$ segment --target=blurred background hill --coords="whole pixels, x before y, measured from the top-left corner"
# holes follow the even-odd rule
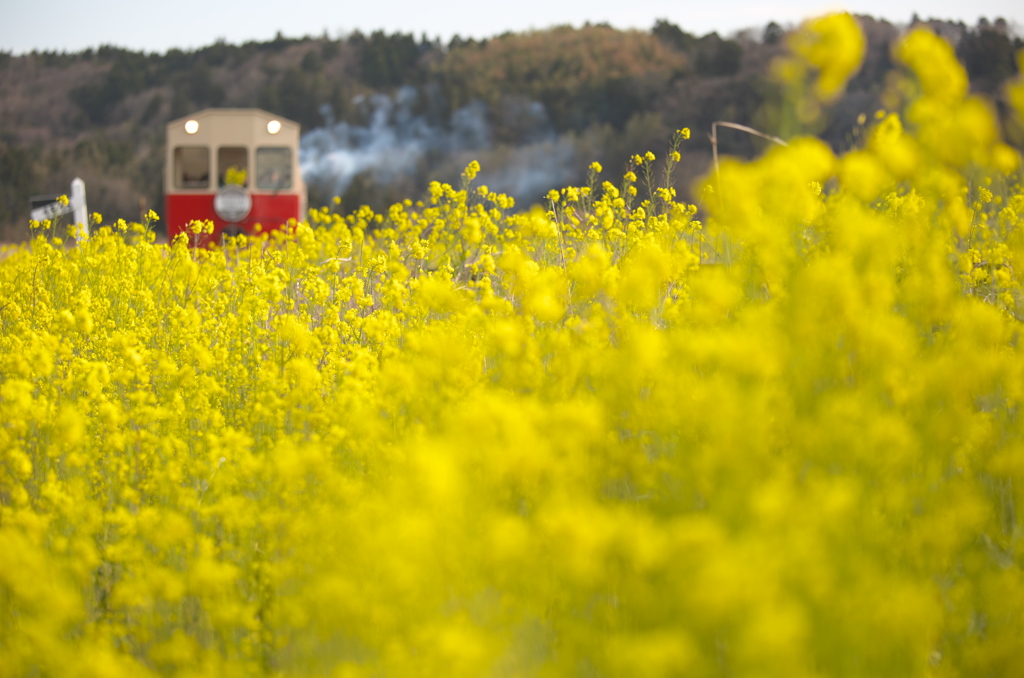
[[[714,33],[698,36],[668,21],[658,21],[649,31],[619,30],[601,24],[498,35],[489,39],[440,41],[406,34],[352,33],[342,38],[285,38],[235,45],[219,42],[198,50],[145,53],[104,46],[75,53],[35,52],[17,56],[0,51],[0,239],[25,239],[30,195],[65,192],[72,178],[80,175],[87,183],[89,208],[109,219],[134,219],[150,208],[163,211],[162,181],[165,123],[206,107],[259,107],[302,123],[302,162],[313,206],[326,204],[337,194],[346,212],[366,203],[379,210],[400,199],[420,196],[431,179],[454,182],[469,160],[478,159],[484,168],[477,182],[513,195],[521,207],[538,201],[549,188],[584,182],[587,165],[595,159],[604,165],[606,177],[617,182],[631,154],[648,150],[662,153],[673,129],[686,126],[694,131],[676,182],[682,194],[710,162],[710,123],[720,119],[749,125],[773,134],[818,133],[839,151],[857,143],[858,117],[892,104],[890,46],[906,28],[860,16],[869,47],[863,69],[815,129],[801,128],[782,106],[782,93],[769,74],[771,60],[784,51],[786,31],[775,23],[726,38]],[[954,45],[975,90],[989,96],[999,110],[1009,140],[1021,148],[1024,130],[1012,126],[1002,97],[1003,83],[1017,73],[1013,55],[1024,43],[1001,19],[976,24],[924,21]],[[762,141],[735,132],[720,136],[720,152],[749,156],[764,148]]]

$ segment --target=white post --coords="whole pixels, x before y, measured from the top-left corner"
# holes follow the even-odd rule
[[[73,209],[73,222],[76,226],[80,225],[80,229],[76,229],[76,240],[80,242],[88,238],[89,234],[89,222],[86,202],[85,183],[81,178],[77,177],[71,183],[71,188],[70,205]]]

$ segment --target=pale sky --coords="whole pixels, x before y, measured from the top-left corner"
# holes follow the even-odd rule
[[[358,29],[366,34],[375,30],[410,32],[447,41],[453,35],[482,38],[505,32],[561,25],[606,22],[618,28],[648,29],[662,17],[699,36],[713,30],[725,35],[744,28],[760,28],[772,20],[783,25],[794,24],[807,17],[841,9],[905,25],[915,11],[923,18],[953,19],[974,25],[979,17],[1007,19],[1019,34],[1024,32],[1024,2],[1009,0],[977,0],[973,2],[946,0],[856,0],[846,4],[816,0],[797,0],[756,3],[745,0],[706,0],[697,4],[656,0],[565,0],[523,0],[471,3],[442,0],[372,0],[354,3],[319,0],[243,0],[237,3],[220,0],[174,0],[157,4],[143,0],[0,0],[0,50],[21,54],[36,49],[74,52],[106,43],[151,52],[163,52],[172,47],[187,49],[210,45],[220,37],[231,43],[271,40],[278,31],[289,37],[326,34],[335,38]]]

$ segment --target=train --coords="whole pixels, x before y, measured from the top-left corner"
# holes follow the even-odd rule
[[[307,207],[307,189],[302,177],[299,162],[299,144],[301,128],[298,123],[257,108],[208,108],[168,123],[164,184],[165,206],[164,215],[169,241],[183,233],[201,246],[222,242],[224,236],[272,231],[304,217]],[[197,234],[190,231],[189,224],[198,221],[213,221],[213,231]]]

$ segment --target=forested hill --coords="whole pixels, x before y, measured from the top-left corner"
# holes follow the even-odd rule
[[[406,34],[354,33],[343,38],[285,38],[235,45],[220,42],[198,50],[147,54],[107,46],[76,53],[0,54],[0,236],[9,240],[26,236],[29,195],[65,191],[74,175],[86,179],[90,209],[110,218],[136,218],[140,210],[162,209],[161,181],[165,122],[209,106],[260,107],[300,122],[305,133],[303,160],[311,190],[310,205],[322,204],[337,193],[349,210],[364,202],[379,208],[395,200],[420,195],[430,179],[453,180],[471,158],[482,163],[481,180],[529,204],[550,187],[581,181],[589,161],[597,160],[616,173],[632,152],[663,149],[672,129],[686,125],[695,130],[680,188],[707,167],[707,133],[714,120],[730,120],[784,136],[801,131],[821,134],[838,149],[856,142],[858,115],[884,107],[893,85],[884,75],[891,70],[890,46],[904,28],[866,17],[858,17],[870,44],[864,67],[818,129],[801,129],[780,104],[783,95],[768,73],[772,58],[784,51],[785,31],[775,24],[726,39],[716,34],[696,36],[665,20],[648,31],[621,31],[601,24],[505,34],[481,41],[454,39],[447,44]],[[1024,46],[1001,19],[972,26],[931,20],[931,26],[955,45],[975,87],[999,101],[1003,81],[1015,74],[1013,52]],[[756,140],[739,134],[722,136],[722,151],[749,155],[760,149]],[[1020,146],[1024,132],[1009,128],[1010,140]]]

